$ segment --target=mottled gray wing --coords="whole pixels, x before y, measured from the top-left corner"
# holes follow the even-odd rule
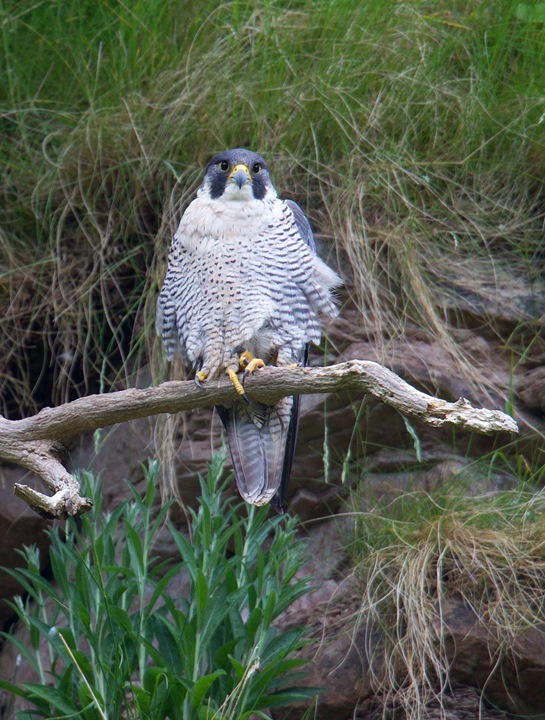
[[[286,205],[290,208],[294,216],[298,230],[303,241],[310,247],[313,252],[316,252],[316,247],[311,228],[307,218],[300,207],[293,200],[285,200]]]
[[[179,339],[176,324],[176,305],[174,299],[169,291],[168,281],[168,274],[162,289],[157,300],[156,311],[156,328],[157,334],[161,336],[167,360],[172,361],[176,352],[179,348]]]
[[[293,396],[293,401],[288,429],[286,437],[286,443],[280,484],[277,492],[270,503],[278,513],[284,513],[283,506],[286,499],[298,434],[300,410],[300,396]],[[297,203],[291,200],[284,200],[292,212],[301,238],[310,248],[313,252],[317,251],[311,228],[307,218]],[[301,347],[299,361],[303,366],[307,366],[310,342]]]
[[[190,351],[194,346],[190,332],[189,318],[193,318],[196,314],[201,318],[206,309],[203,294],[198,279],[198,275],[195,261],[189,257],[183,249],[179,249],[175,255],[175,264],[171,264],[169,257],[169,266],[157,301],[156,314],[156,331],[162,338],[167,360],[172,361],[179,352],[183,363],[187,369],[192,367],[198,370],[199,358],[195,358],[195,352],[191,355]]]

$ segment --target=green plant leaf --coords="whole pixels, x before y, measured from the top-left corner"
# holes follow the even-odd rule
[[[197,567],[195,581],[195,597],[198,617],[200,618],[201,622],[207,607],[209,596],[208,584],[205,576],[203,572],[200,568]]]
[[[169,569],[157,584],[147,605],[145,611],[145,619],[152,613],[159,598],[161,597],[170,581],[180,572],[183,566],[179,564]]]
[[[422,462],[421,442],[415,430],[409,420],[405,415],[401,415],[404,422],[406,428],[412,439],[416,455],[418,462]]]
[[[155,633],[158,643],[159,651],[165,666],[171,667],[178,675],[182,675],[184,669],[180,654],[180,646],[169,625],[167,620],[159,615],[155,617]]]
[[[26,692],[19,687],[7,681],[0,678],[0,688],[13,693],[21,697],[26,697]]]
[[[119,624],[123,629],[126,633],[133,634],[133,629],[131,620],[127,612],[117,605],[108,604],[107,609],[107,613],[110,619]]]
[[[64,670],[57,678],[58,681],[57,686],[60,691],[71,697],[72,691],[73,681],[72,674],[75,670],[75,665],[68,665]],[[82,665],[81,662],[83,658],[79,657],[75,657],[81,669]],[[85,657],[84,653],[81,651],[77,651],[81,655]],[[90,666],[86,669],[90,670]],[[89,675],[88,678],[93,676]]]
[[[232,665],[235,670],[237,678],[237,682],[241,682],[244,676],[245,670],[242,664],[235,659],[232,655],[228,655],[229,659]]]
[[[145,718],[149,716],[150,708],[150,696],[152,693],[149,688],[144,688],[134,684],[130,684],[127,689],[133,696],[133,701],[139,718]],[[153,685],[152,690],[155,690],[155,685]]]
[[[177,546],[184,561],[187,565],[191,576],[194,581],[196,570],[196,563],[194,551],[189,542],[184,535],[171,526],[170,530]]]
[[[245,640],[245,637],[238,637],[230,640],[219,648],[216,652],[214,659],[216,664],[225,669],[228,667],[229,656],[240,642]]]
[[[64,715],[70,717],[77,714],[79,710],[69,697],[64,693],[57,689],[46,685],[42,685],[37,683],[24,682],[20,684],[28,691],[30,698],[36,697],[49,703]]]
[[[96,707],[95,701],[86,684],[82,682],[78,686],[77,691],[78,697],[82,706],[81,714],[88,720],[102,720]],[[102,708],[105,706],[100,695],[95,688],[94,692],[96,697]]]
[[[128,546],[133,564],[134,569],[139,570],[142,574],[144,571],[144,557],[141,538],[140,537],[132,525],[128,522],[124,521],[125,530],[127,534]]]
[[[213,673],[203,676],[196,681],[192,694],[192,700],[194,708],[198,707],[208,689],[215,679],[221,675],[226,675],[225,670],[219,669]]]
[[[274,615],[276,604],[276,592],[273,588],[268,594],[266,601],[265,609],[263,615],[263,622],[266,629],[271,625]]]
[[[39,675],[40,673],[39,666],[35,657],[31,650],[26,643],[16,636],[8,634],[9,633],[0,632],[0,635],[10,642],[14,644],[17,648],[19,652],[29,663],[35,672]]]
[[[81,650],[73,650],[72,653],[75,660],[78,664],[79,668],[84,675],[87,680],[92,684],[93,682],[93,669],[89,657]]]
[[[262,624],[263,613],[260,607],[255,607],[251,613],[246,623],[247,637],[251,643],[258,628]]]
[[[168,691],[163,701],[162,710],[170,720],[185,720],[183,713],[183,704],[187,694],[192,688],[193,683],[185,682],[183,678],[174,677],[168,688]]]
[[[280,660],[284,658],[285,654],[291,650],[295,649],[302,634],[302,630],[298,628],[294,628],[278,635],[270,641],[261,653],[260,658],[262,666],[274,659]]]
[[[60,628],[55,628],[56,632],[63,637],[66,643],[72,651],[76,650],[77,645],[73,634],[71,629],[66,627]],[[50,630],[47,626],[43,626],[44,630],[41,631],[50,636],[52,628]],[[47,628],[47,630],[44,629]]]
[[[165,668],[161,667],[152,666],[148,666],[145,670],[144,677],[142,685],[148,694],[153,694],[154,689],[158,683],[165,678],[166,674]]]
[[[279,661],[275,663],[270,663],[260,670],[259,674],[252,678],[252,691],[272,689],[270,685],[277,684],[276,678],[284,675],[294,668],[307,664],[312,661],[307,659],[297,658],[292,658]],[[290,673],[289,678],[291,682],[304,673]]]

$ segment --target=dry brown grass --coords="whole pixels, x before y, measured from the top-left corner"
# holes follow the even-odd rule
[[[468,498],[445,496],[439,500],[419,494],[397,498],[391,506],[372,513],[357,514],[355,543],[356,555],[360,561],[354,572],[362,587],[361,603],[356,619],[357,628],[364,622],[368,627],[370,668],[378,692],[384,693],[387,702],[399,703],[413,720],[425,717],[425,706],[432,700],[442,701],[444,691],[448,689],[450,664],[445,644],[450,632],[445,616],[447,602],[455,598],[473,610],[479,623],[490,632],[489,654],[493,666],[507,656],[517,656],[521,634],[543,623],[545,604],[545,495],[510,492]],[[372,645],[378,629],[381,641],[378,645]]]

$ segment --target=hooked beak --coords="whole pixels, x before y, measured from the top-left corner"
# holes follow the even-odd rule
[[[243,185],[251,180],[250,173],[247,167],[242,164],[238,164],[232,171],[229,176],[238,186],[240,190]]]

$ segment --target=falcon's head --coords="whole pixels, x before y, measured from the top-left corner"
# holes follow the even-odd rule
[[[276,192],[272,184],[267,166],[263,158],[256,153],[246,149],[239,148],[222,152],[214,157],[207,165],[203,186],[213,200],[236,201],[260,200],[276,198]]]

